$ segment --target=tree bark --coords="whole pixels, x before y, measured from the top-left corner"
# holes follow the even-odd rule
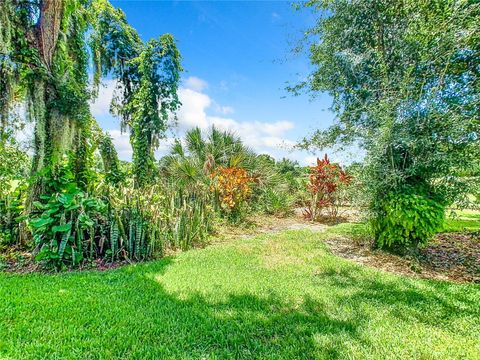
[[[42,60],[46,67],[50,70],[52,63],[60,31],[60,27],[63,14],[64,0],[44,0],[41,2],[40,15],[37,25],[36,34],[38,50]]]

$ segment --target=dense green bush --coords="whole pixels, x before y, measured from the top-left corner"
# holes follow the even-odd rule
[[[67,166],[59,166],[53,171],[49,169],[43,175],[48,184],[47,195],[43,195],[34,204],[39,213],[31,215],[29,222],[37,250],[36,260],[44,261],[58,269],[66,265],[79,265],[87,255],[92,259],[100,250],[96,238],[100,243],[104,236],[102,232],[106,211],[106,204],[97,198],[91,197],[80,189],[74,181],[74,177]]]
[[[434,234],[440,230],[443,224],[444,220],[445,209],[443,205],[425,195],[406,193],[401,193],[397,194],[390,194],[384,201],[380,203],[379,208],[375,212],[376,216],[372,218],[370,222],[376,241],[376,245],[381,248],[414,247],[426,243]]]
[[[14,181],[8,181],[8,189],[5,183],[2,191],[0,193],[0,245],[13,245],[20,242],[20,225],[23,219],[23,205],[25,197],[26,182]]]
[[[177,185],[190,187],[196,184],[204,184],[216,195],[211,198],[212,205],[216,210],[218,216],[227,218],[231,223],[239,223],[249,214],[255,211],[284,216],[292,212],[296,193],[305,187],[300,180],[304,170],[295,162],[283,159],[277,163],[272,157],[264,154],[258,155],[244,145],[241,139],[234,134],[213,127],[204,133],[199,127],[188,131],[183,142],[177,141],[171,148],[170,154],[160,159],[159,164],[160,173],[165,177],[175,178]]]
[[[30,159],[25,150],[16,142],[13,131],[0,132],[0,245],[11,245],[18,244],[20,239],[19,234],[21,218],[25,196],[25,192],[27,183],[24,179],[28,176],[30,163]]]
[[[204,242],[212,229],[214,217],[209,191],[200,184],[185,187],[165,181],[145,188],[133,188],[131,178],[129,183],[110,184],[102,182],[95,190],[95,194],[85,192],[78,187],[67,162],[61,166],[42,174],[48,185],[39,201],[34,203],[36,210],[27,217],[36,247],[36,260],[57,269],[77,266],[83,263],[99,259],[109,262],[121,260],[138,261],[164,256],[166,249],[180,249],[185,250],[196,244]]]
[[[110,242],[113,246],[112,258],[127,258],[131,260],[142,260],[162,256],[168,248],[187,250],[196,244],[203,243],[213,228],[214,215],[209,193],[207,189],[193,187],[185,188],[167,183],[152,185],[148,188],[136,189],[127,186],[109,189],[108,200],[110,211]]]
[[[433,199],[441,198],[440,204],[468,206],[467,197],[475,191],[472,187],[479,156],[479,134],[478,111],[480,100],[478,69],[480,65],[478,27],[480,15],[477,1],[432,1],[311,0],[298,5],[308,7],[316,19],[313,26],[305,31],[304,41],[294,51],[308,50],[313,69],[303,82],[289,88],[296,94],[304,88],[314,94],[327,92],[333,97],[332,107],[337,119],[329,128],[320,128],[300,143],[300,147],[310,150],[333,148],[353,150],[363,158],[359,180],[352,188],[352,194],[370,209],[379,246],[422,243],[438,228],[443,213]],[[386,194],[402,194],[402,189],[411,186],[418,189],[428,183],[428,192],[413,191],[411,195],[395,195],[385,198]]]

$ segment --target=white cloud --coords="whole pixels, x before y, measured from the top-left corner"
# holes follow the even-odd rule
[[[233,132],[242,139],[247,146],[259,153],[265,153],[277,158],[288,156],[287,152],[295,143],[285,135],[295,127],[292,122],[284,120],[272,122],[252,121],[239,121],[233,118],[224,116],[234,114],[234,109],[230,106],[221,106],[202,91],[209,85],[206,81],[193,76],[186,79],[183,86],[179,90],[178,94],[182,105],[177,114],[178,120],[177,135],[181,137],[185,131],[194,127],[207,131],[209,127],[214,126],[220,129]],[[109,108],[116,84],[114,80],[107,80],[100,89],[98,99],[91,106],[92,114],[97,117],[109,115]],[[128,133],[123,133],[119,130],[113,129],[108,131],[112,137],[120,158],[127,160],[131,159],[132,150]],[[157,156],[165,155],[173,141],[173,137],[160,141],[161,147],[156,152]],[[220,115],[218,116],[211,115],[212,112]]]
[[[246,145],[260,152],[267,151],[264,149],[274,149],[280,147],[292,146],[294,142],[290,140],[283,138],[284,132],[289,129],[293,128],[293,123],[282,121],[271,123],[254,121],[256,122],[239,122],[230,118],[216,117],[209,117],[206,118],[210,124],[220,129],[232,132],[240,136]]]
[[[94,102],[90,102],[90,109],[94,117],[106,116],[109,115],[110,104],[113,97],[114,91],[116,87],[117,83],[115,80],[105,80],[99,87],[98,95]]]
[[[214,116],[207,114],[211,110],[222,115],[228,115],[233,113],[233,108],[228,106],[222,106],[214,101],[205,93],[191,89],[181,88],[179,91],[179,96],[182,106],[178,113],[178,127],[180,131],[184,131],[196,126],[203,130],[207,130],[209,127],[214,126],[222,130],[232,132],[241,138],[245,144],[260,153],[274,153],[279,149],[286,150],[294,145],[294,141],[286,138],[285,134],[295,127],[293,123],[285,120],[273,122],[249,121],[245,121],[241,122],[229,117]]]
[[[234,108],[230,106],[223,106],[215,102],[213,103],[215,112],[224,115],[234,114]]]
[[[202,79],[199,78],[194,76],[191,76],[184,80],[183,85],[185,88],[199,92],[204,90],[208,87],[208,83]]]
[[[159,158],[163,156],[168,154],[170,151],[171,147],[174,143],[176,138],[170,137],[162,139],[161,138],[160,143],[158,149],[156,149],[155,154],[157,158]]]
[[[118,153],[119,159],[130,160],[133,152],[130,142],[130,136],[128,132],[123,133],[119,130],[107,130],[108,133],[112,138],[113,143]]]
[[[203,93],[189,89],[181,88],[178,93],[180,101],[183,104],[178,112],[178,125],[183,130],[197,126],[203,129],[207,128],[209,124],[207,118],[206,109],[209,108],[212,102],[209,96]]]
[[[114,130],[107,130],[107,132],[112,138],[113,143],[118,153],[119,158],[123,160],[132,160],[133,151],[130,142],[130,134],[127,132],[122,133],[120,130],[112,129]],[[173,137],[168,137],[160,141],[160,145],[158,149],[156,149],[155,154],[157,158],[166,155],[169,151],[175,140]]]

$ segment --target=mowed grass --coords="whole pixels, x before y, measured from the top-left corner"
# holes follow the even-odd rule
[[[480,354],[480,287],[406,278],[360,266],[331,255],[322,241],[336,232],[346,233],[361,225],[342,225],[321,233],[294,231],[233,241],[187,252],[155,262],[130,266],[107,272],[66,273],[58,275],[14,275],[0,274],[0,358],[5,359],[249,359],[353,359],[478,359]]]
[[[443,232],[448,232],[471,231],[476,231],[480,230],[480,211],[474,210],[461,210],[455,212],[455,217],[447,216],[444,226]]]

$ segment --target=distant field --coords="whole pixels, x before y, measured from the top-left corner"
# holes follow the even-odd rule
[[[480,230],[480,211],[472,210],[462,210],[456,211],[454,217],[448,216],[447,217],[443,231],[445,232],[466,231],[473,231]]]

